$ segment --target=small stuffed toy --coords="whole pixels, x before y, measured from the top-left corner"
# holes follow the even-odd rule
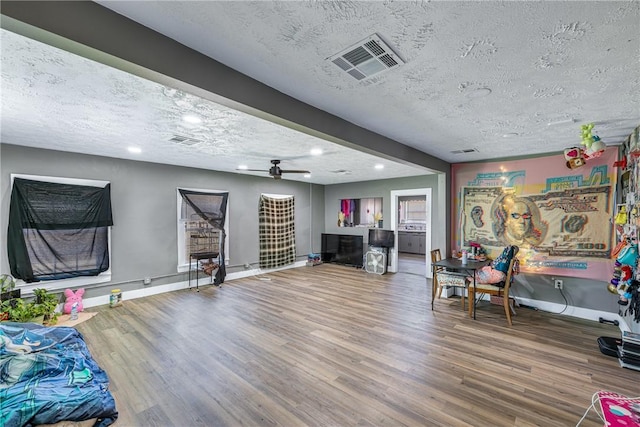
[[[567,167],[570,169],[574,169],[585,165],[586,164],[584,156],[584,152],[582,148],[578,147],[572,147],[564,150],[564,155],[566,162]]]
[[[63,308],[63,313],[70,314],[72,310],[73,305],[76,304],[77,311],[79,312],[83,311],[82,297],[86,289],[82,288],[74,292],[70,289],[65,289],[64,294],[66,298]]]

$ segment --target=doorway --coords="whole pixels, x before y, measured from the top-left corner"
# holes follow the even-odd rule
[[[396,245],[391,249],[390,254],[391,262],[389,268],[389,272],[407,272],[421,275],[425,277],[429,277],[430,267],[430,259],[428,259],[431,250],[432,194],[432,188],[422,188],[420,189],[396,190],[391,190],[391,228],[394,232]],[[403,200],[406,200],[409,195],[411,200],[424,201],[425,213],[424,219],[407,229],[407,225],[406,221],[401,225],[400,207]],[[413,241],[409,246],[414,247],[419,246],[419,249],[411,250],[412,253],[400,252],[403,248],[400,247],[401,237],[404,239],[408,235]]]

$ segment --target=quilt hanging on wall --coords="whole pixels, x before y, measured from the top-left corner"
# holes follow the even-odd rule
[[[294,263],[296,258],[295,245],[295,205],[293,196],[274,197],[262,194],[260,198],[259,207],[259,241],[260,249],[259,260],[260,268],[275,268]]]
[[[521,250],[519,256],[522,272],[565,275],[607,280],[611,273],[611,252],[614,241],[614,228],[612,222],[616,171],[613,165],[617,157],[617,148],[611,147],[598,158],[591,159],[582,168],[568,169],[562,155],[531,159],[479,164],[454,165],[454,182],[456,193],[456,234],[454,248],[469,246],[471,242],[478,242],[489,251],[489,257],[494,256],[507,245],[518,245]]]

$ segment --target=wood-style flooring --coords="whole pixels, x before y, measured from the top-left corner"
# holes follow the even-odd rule
[[[398,253],[398,272],[409,274],[415,274],[424,277],[427,275],[427,270],[426,259],[425,255],[408,253]],[[430,270],[429,275],[430,277]]]
[[[576,426],[597,390],[611,390],[631,397],[640,394],[640,372],[620,368],[617,359],[600,354],[596,339],[600,336],[619,336],[618,327],[521,308],[508,328],[502,308],[483,302],[474,321],[461,310],[458,299],[438,299],[432,312],[430,282],[415,274],[371,274],[359,269],[327,264],[288,270],[226,282],[221,288],[208,286],[126,301],[119,308],[93,307],[99,314],[78,326],[100,366],[107,371],[120,415],[117,426]],[[580,426],[603,426],[593,411]]]

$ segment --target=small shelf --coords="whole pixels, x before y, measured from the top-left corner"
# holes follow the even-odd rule
[[[219,252],[215,251],[205,251],[203,252],[199,252],[191,253],[189,259],[189,273],[188,277],[189,288],[191,288],[191,281],[192,271],[195,270],[196,290],[199,292],[199,272],[201,271],[200,264],[200,260],[208,259],[219,264]],[[195,269],[193,267],[195,260]]]

